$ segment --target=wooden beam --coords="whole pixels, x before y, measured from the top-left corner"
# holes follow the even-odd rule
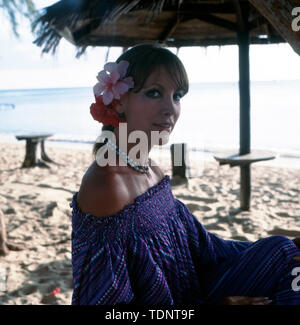
[[[238,30],[241,31],[245,30],[245,26],[248,21],[246,22],[244,21],[245,17],[243,17],[239,0],[232,0],[234,8],[236,13],[237,19]]]
[[[194,3],[190,3],[183,1],[183,2],[180,7],[180,13],[185,14],[199,13],[208,14],[227,14],[234,13],[234,10],[232,6],[229,2],[215,4],[203,3]],[[178,9],[177,5],[169,5],[165,6],[164,7],[163,11],[173,11],[177,13]]]
[[[257,28],[261,26],[263,26],[269,22],[262,16],[259,16],[252,19],[252,20],[248,22],[249,24],[249,29],[250,31]]]
[[[256,0],[249,0],[250,3],[270,22],[273,27],[291,46],[298,55],[300,55],[300,31],[293,31],[292,26],[292,22],[295,17],[296,16],[292,16],[292,11],[296,6],[300,7],[300,0],[270,0],[266,1]]]
[[[178,16],[177,18],[171,21],[167,26],[165,30],[164,30],[159,38],[159,40],[161,43],[165,43],[171,36],[175,30],[178,25],[180,21],[180,19]]]
[[[209,14],[202,14],[200,11],[199,13],[191,14],[190,15],[186,14],[182,20],[182,22],[185,22],[194,19],[198,19],[202,21],[204,21],[211,24],[225,28],[231,31],[237,31],[237,25],[234,23],[225,19]]]
[[[80,47],[95,46],[107,46],[130,47],[137,44],[145,42],[151,42],[155,43],[158,42],[156,38],[155,39],[143,37],[143,35],[140,37],[123,37],[123,35],[109,36],[110,37],[99,35],[100,36],[95,35],[91,36],[87,35],[85,38],[77,42],[75,45]],[[165,45],[172,47],[197,46],[212,46],[237,45],[237,36],[230,36],[232,37],[217,38],[219,39],[211,38],[198,38],[182,39],[166,40]],[[255,36],[250,36],[251,44],[257,44],[282,43],[286,42],[279,36],[273,35],[269,40]]]

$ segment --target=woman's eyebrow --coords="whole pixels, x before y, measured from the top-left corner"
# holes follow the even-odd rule
[[[162,84],[155,82],[152,83],[148,85],[145,85],[143,88],[145,89],[150,88],[154,86],[155,86],[164,90],[165,88]],[[184,89],[181,87],[180,87],[176,89],[175,92],[184,92]]]
[[[149,88],[155,86],[159,87],[160,88],[164,89],[164,86],[156,82],[152,83],[148,85],[146,85],[142,88]]]

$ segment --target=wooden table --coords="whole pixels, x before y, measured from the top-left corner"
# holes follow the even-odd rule
[[[271,160],[276,158],[276,154],[270,151],[256,150],[252,150],[251,153],[241,155],[233,151],[221,153],[214,155],[214,157],[219,163],[221,165],[229,164],[230,167],[239,166],[240,168],[240,177],[241,181],[240,186],[240,205],[242,210],[250,210],[251,190],[251,174],[250,165],[253,163],[263,161]]]
[[[25,157],[24,161],[22,165],[22,168],[27,168],[36,166],[49,168],[49,166],[46,162],[54,163],[54,161],[46,154],[44,141],[49,137],[53,135],[54,134],[35,134],[31,133],[31,134],[20,135],[16,135],[17,140],[26,140],[26,150]],[[37,148],[39,143],[40,145],[40,155],[41,156],[37,157]]]

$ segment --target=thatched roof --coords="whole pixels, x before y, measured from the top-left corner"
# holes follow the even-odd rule
[[[222,45],[237,44],[237,33],[246,23],[250,30],[250,43],[255,44],[261,44],[285,42],[286,33],[282,33],[276,24],[286,25],[286,16],[283,23],[281,15],[278,20],[274,19],[283,9],[279,6],[284,3],[284,10],[300,0],[271,0],[265,1],[249,0],[158,0],[154,1],[140,0],[62,0],[46,8],[34,24],[34,28],[37,36],[35,43],[43,48],[43,52],[55,51],[62,36],[77,46],[79,56],[89,46],[114,46],[129,47],[142,42],[159,42],[172,47]],[[242,20],[241,10],[242,6],[248,6],[249,14],[248,23]],[[267,12],[265,3],[272,3],[273,7]],[[274,14],[273,20],[270,17],[270,12]]]
[[[261,14],[271,23],[282,37],[286,41],[290,44],[297,54],[300,55],[300,31],[294,30],[293,31],[292,24],[293,21],[296,17],[292,15],[293,9],[300,6],[300,0],[270,0],[266,1],[256,0],[249,0],[252,5],[256,7]]]

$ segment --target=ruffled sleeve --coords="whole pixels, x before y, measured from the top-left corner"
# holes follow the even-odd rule
[[[128,304],[134,299],[134,296],[131,285],[124,253],[122,248],[117,241],[113,243],[109,242],[101,243],[95,243],[78,241],[78,246],[75,241],[73,245],[73,275],[74,287],[72,300],[72,304],[77,305],[105,305]]]
[[[73,279],[73,290],[72,305],[96,305],[139,304],[172,304],[173,300],[165,274],[164,263],[160,257],[162,243],[154,244],[158,230],[162,230],[162,223],[166,222],[166,218],[161,214],[162,208],[168,201],[167,196],[172,200],[168,185],[169,180],[166,176],[161,182],[138,197],[134,203],[127,206],[121,211],[111,216],[99,218],[87,213],[83,213],[77,205],[77,193],[75,193],[71,204],[72,210],[72,257]],[[164,192],[166,195],[158,195]]]

